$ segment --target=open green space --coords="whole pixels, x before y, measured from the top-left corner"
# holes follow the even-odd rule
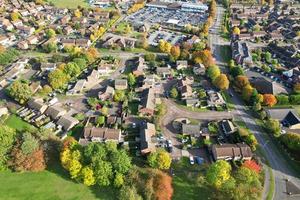
[[[26,130],[35,128],[33,126],[28,123],[24,121],[19,117],[13,114],[11,115],[6,119],[5,124],[10,127],[15,129],[20,132]]]
[[[212,193],[213,193],[212,189],[206,186],[204,179],[205,166],[194,165],[190,165],[188,158],[185,158],[185,157],[173,165],[175,175],[173,176],[173,180],[174,194],[172,199],[175,200],[181,200],[186,199],[191,200],[206,199],[210,199]]]
[[[79,7],[77,6],[85,7],[89,7],[89,5],[87,1],[88,0],[48,0],[48,2],[55,4],[53,5],[59,8],[69,8],[73,9]]]
[[[82,184],[83,183],[78,183],[69,179],[67,173],[60,167],[56,166],[54,168],[40,172],[27,172],[23,173],[1,172],[0,175],[0,199],[7,200],[75,200],[83,199],[88,200],[114,200],[117,192],[110,188],[96,187],[88,187]]]

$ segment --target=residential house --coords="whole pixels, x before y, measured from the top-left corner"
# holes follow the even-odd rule
[[[139,113],[146,116],[153,116],[155,111],[155,96],[154,89],[150,88],[143,90],[141,97],[141,103],[139,107]]]
[[[0,35],[0,45],[5,46],[9,45],[10,40],[9,39],[9,38],[3,35]]]
[[[67,112],[66,110],[56,105],[52,105],[54,106],[49,106],[47,110],[45,112],[46,115],[50,117],[54,120],[60,119],[58,118],[66,114]]]
[[[47,71],[51,71],[55,70],[57,66],[56,63],[41,63],[40,68],[40,69],[42,72]]]
[[[76,46],[84,48],[86,48],[90,47],[91,43],[92,42],[88,39],[76,39]]]
[[[34,45],[38,43],[38,41],[39,41],[37,36],[33,35],[29,37],[28,36],[27,40],[30,45]]]
[[[218,145],[216,144],[212,145],[212,154],[215,161],[220,160],[228,160],[226,161],[232,160],[236,161],[237,160],[251,160],[251,159],[253,155],[250,147],[246,144],[239,143],[237,144],[226,144]]]
[[[66,115],[62,116],[61,116],[57,122],[57,125],[62,127],[64,131],[68,131],[72,129],[73,127],[79,123],[79,122],[76,118]]]
[[[199,64],[195,64],[193,68],[193,70],[194,74],[204,76],[206,72],[206,69],[204,65],[200,63]]]
[[[188,98],[186,99],[185,100],[187,108],[188,107],[198,107],[200,103],[198,98]]]
[[[141,57],[138,57],[138,59],[134,66],[135,66],[132,71],[133,74],[137,77],[143,75],[144,75],[144,70],[146,67],[145,61],[143,57],[139,56]]]
[[[267,78],[261,77],[255,77],[250,80],[252,86],[256,88],[259,93],[266,94],[271,94],[275,95],[283,93],[284,94],[288,94],[288,92],[285,87],[284,87],[280,84],[274,81],[266,79]]]
[[[239,41],[235,41],[231,43],[232,53],[232,57],[236,62],[237,64],[241,64],[252,65],[252,57],[250,51],[246,42]]]
[[[86,82],[86,80],[85,79],[81,79],[79,80],[78,80],[73,88],[66,93],[69,95],[80,95],[82,92],[85,86]]]
[[[30,99],[27,104],[30,109],[37,111],[41,114],[42,114],[47,110],[48,106],[45,104],[44,104],[43,100],[35,99]]]
[[[218,92],[211,90],[207,92],[208,97],[207,102],[208,107],[219,107],[225,105],[226,103],[221,94]]]
[[[111,141],[119,143],[122,141],[121,138],[121,130],[119,129],[115,129],[96,127],[85,127],[83,132],[83,136],[86,140],[94,142],[104,142]]]
[[[188,62],[185,60],[180,60],[176,61],[176,68],[177,70],[186,69],[188,66]]]
[[[25,40],[21,41],[17,44],[17,45],[19,49],[26,50],[29,48],[29,45],[27,41]]]
[[[115,91],[113,87],[109,86],[106,86],[105,90],[104,91],[100,91],[98,94],[98,98],[103,101],[110,99],[112,99],[114,95]]]
[[[87,80],[85,84],[85,88],[89,89],[96,85],[99,81],[100,80],[99,78],[99,74],[97,70],[93,70],[89,76],[88,75]]]
[[[172,73],[170,68],[168,67],[157,67],[156,70],[157,75],[162,76],[160,77],[166,78],[170,76],[171,76]]]
[[[128,84],[127,79],[115,79],[114,86],[116,90],[126,90],[128,88]]]
[[[285,108],[273,108],[269,109],[265,109],[266,113],[267,113],[267,117],[272,119],[279,120],[283,126],[288,128],[289,129],[300,129],[300,118],[295,109]]]
[[[154,138],[156,133],[155,125],[151,123],[146,123],[142,128],[141,126],[140,135],[140,144],[141,154],[144,155],[155,151],[156,149],[155,142]]]
[[[146,75],[144,78],[143,82],[142,89],[151,88],[153,88],[154,87],[156,82],[155,79],[155,75],[151,74],[152,75]]]
[[[237,127],[234,125],[232,121],[228,120],[224,120],[220,122],[221,127],[223,131],[226,135],[229,135],[237,131]]]

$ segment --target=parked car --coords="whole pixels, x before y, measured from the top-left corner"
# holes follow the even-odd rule
[[[173,148],[171,140],[167,140],[167,149],[169,153],[170,151],[170,154],[173,150]]]
[[[200,165],[204,163],[204,159],[198,156],[196,156],[195,159],[197,164]]]
[[[190,163],[192,165],[194,165],[195,164],[194,157],[192,156],[189,157]]]

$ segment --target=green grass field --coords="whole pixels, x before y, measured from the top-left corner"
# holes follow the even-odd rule
[[[110,188],[90,187],[85,186],[81,183],[77,183],[69,179],[67,173],[63,169],[59,167],[55,167],[55,168],[41,172],[11,173],[13,172],[0,172],[0,200],[68,200],[78,200],[82,199],[87,200],[114,200],[116,196],[116,192]]]
[[[174,171],[175,175],[173,177],[173,182],[174,194],[172,199],[175,200],[181,200],[186,199],[191,200],[206,199],[210,199],[212,195],[212,189],[207,187],[203,180],[204,172],[206,168],[206,166],[193,165],[193,166],[189,164],[189,162],[188,158],[183,158],[177,163],[173,164]]]
[[[69,8],[73,9],[79,7],[77,6],[85,7],[89,7],[89,5],[86,0],[48,0],[48,2],[55,4],[53,5],[59,8]]]
[[[5,122],[6,125],[10,127],[15,129],[20,132],[26,130],[34,128],[34,127],[17,116],[13,114],[14,115],[10,115]]]

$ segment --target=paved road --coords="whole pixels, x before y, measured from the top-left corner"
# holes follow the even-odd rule
[[[261,146],[270,164],[271,169],[272,168],[275,179],[275,191],[274,200],[288,200],[297,199],[296,197],[292,197],[286,194],[286,179],[288,179],[300,188],[300,180],[291,168],[289,167],[287,162],[277,148],[281,148],[274,144],[263,135],[264,134],[261,128],[255,123],[255,119],[248,112],[240,99],[236,93],[232,89],[231,93],[235,94],[232,99],[234,103],[236,111],[236,118],[240,118],[245,122],[247,126],[256,137],[258,142]]]
[[[242,101],[236,93],[231,89],[230,93],[235,94],[232,99],[233,103],[235,106],[235,110],[234,114],[236,118],[243,120],[246,124],[246,125],[255,136],[258,142],[261,146],[269,162],[273,172],[275,180],[275,193],[273,199],[278,200],[288,200],[297,199],[297,197],[293,197],[289,196],[286,192],[286,179],[288,179],[300,188],[300,180],[294,172],[288,165],[288,164],[282,155],[278,150],[279,147],[275,145],[264,136],[261,129],[255,122],[255,120],[247,110]],[[212,49],[217,62],[222,62],[222,55],[219,47],[225,44],[219,34],[220,26],[224,10],[222,7],[217,7],[217,19],[214,25],[211,30],[210,43]],[[270,182],[266,184],[269,186]],[[262,197],[265,198],[266,194]]]
[[[220,36],[220,31],[222,24],[223,17],[225,9],[223,7],[219,6],[217,8],[216,19],[213,25],[210,29],[209,32],[208,43],[215,59],[217,65],[222,66],[228,65],[227,64],[222,56],[222,47],[223,49],[225,45],[226,46],[230,45],[230,42],[226,41],[221,37]]]
[[[172,141],[173,147],[172,157],[173,159],[177,159],[181,157],[182,156],[181,151],[181,143],[177,140],[176,136],[178,133],[178,131],[172,127],[172,121],[178,118],[188,118],[200,120],[219,120],[232,118],[234,113],[226,112],[211,111],[201,112],[197,112],[191,111],[181,107],[171,100],[169,99],[163,98],[163,101],[167,109],[166,113],[162,118],[160,122],[160,125],[162,129],[164,136]],[[163,84],[163,87],[164,91],[169,91],[170,88],[174,85],[174,81],[170,81],[168,82]]]

